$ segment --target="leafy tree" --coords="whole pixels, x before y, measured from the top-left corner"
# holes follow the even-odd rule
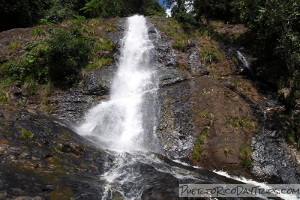
[[[116,17],[118,16],[122,17],[137,13],[143,14],[164,12],[164,10],[159,4],[156,0],[92,0],[88,2],[84,6],[83,10],[91,16],[89,17]]]
[[[0,26],[0,31],[6,30],[11,28],[20,27],[25,27],[30,26],[38,22],[38,21],[42,15],[44,5],[42,1],[43,0],[0,0],[0,17],[1,21]]]
[[[231,2],[232,4],[233,0],[194,0],[194,11],[198,20],[203,16],[205,17],[207,22],[211,19],[231,20],[231,19],[233,16]]]
[[[240,15],[240,19],[251,29],[255,36],[256,40],[257,51],[269,57],[273,57],[273,55],[277,55],[285,63],[287,68],[292,73],[296,68],[299,69],[299,57],[300,53],[299,30],[300,13],[299,9],[300,5],[300,0],[287,0],[283,1],[279,0],[275,0],[271,1],[267,0],[235,0],[233,3],[235,9]]]
[[[185,30],[188,31],[193,28],[193,27],[196,23],[196,22],[192,14],[187,12],[185,4],[186,4],[186,1],[184,0],[176,0],[176,4],[175,5],[172,9],[172,17],[173,17],[179,22],[180,22]]]
[[[86,4],[86,0],[0,0],[0,17],[1,21],[0,26],[0,31],[6,30],[11,28],[20,27],[26,27],[34,25],[38,23],[41,19],[45,19],[50,22],[58,23],[62,21],[67,18],[72,17],[83,14],[83,11],[79,10]]]
[[[86,1],[84,0],[43,0],[46,6],[43,13],[43,18],[50,22],[57,23],[61,23],[64,19],[69,18],[73,18],[76,16],[81,15],[84,13],[80,9],[85,5]]]

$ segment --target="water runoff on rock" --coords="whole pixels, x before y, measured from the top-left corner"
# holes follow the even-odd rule
[[[110,155],[105,164],[105,168],[103,174],[98,174],[99,182],[99,187],[102,192],[102,196],[96,199],[141,199],[145,198],[152,199],[156,199],[155,195],[168,193],[168,199],[178,199],[178,183],[229,183],[234,179],[229,179],[212,172],[193,167],[170,159],[163,156],[159,142],[155,132],[158,119],[159,107],[157,91],[158,89],[158,81],[156,69],[155,52],[153,44],[148,37],[148,29],[146,23],[146,19],[142,16],[136,15],[128,18],[126,31],[122,42],[121,53],[118,64],[118,68],[112,84],[110,98],[106,101],[101,102],[87,113],[80,126],[76,128],[78,133],[91,141],[96,145],[103,149]]]

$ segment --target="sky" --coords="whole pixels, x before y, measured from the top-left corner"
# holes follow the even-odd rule
[[[159,2],[163,7],[164,5],[163,1],[165,0],[159,0]]]

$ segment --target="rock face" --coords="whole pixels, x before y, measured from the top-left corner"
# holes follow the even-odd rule
[[[23,199],[62,199],[98,199],[98,195],[102,194],[99,180],[94,175],[102,173],[104,169],[103,165],[109,157],[106,153],[90,144],[90,143],[75,133],[65,125],[51,117],[32,110],[16,109],[5,109],[1,106],[0,111],[1,124],[0,122],[0,169],[0,191],[1,199],[13,199],[18,198]]]
[[[220,49],[224,52],[223,60],[218,64],[213,65],[210,71],[218,75],[204,76],[208,74],[207,68],[200,60],[201,45],[195,40],[191,39],[188,49],[185,53],[176,51],[172,47],[172,42],[163,33],[152,26],[149,31],[150,37],[154,42],[159,63],[158,73],[160,80],[160,88],[159,92],[161,105],[160,119],[157,134],[160,139],[166,155],[172,158],[188,160],[208,169],[221,169],[233,174],[270,181],[276,177],[277,182],[294,183],[299,181],[298,174],[298,168],[296,151],[291,149],[284,141],[284,131],[276,125],[281,120],[277,119],[272,123],[262,121],[262,116],[264,111],[269,108],[269,104],[274,99],[263,93],[264,89],[256,82],[238,74],[255,75],[249,65],[245,65],[246,59],[236,48],[220,45]],[[250,148],[248,153],[243,152],[246,146],[252,147],[253,157]],[[277,137],[268,136],[271,130],[278,129],[274,133]],[[182,58],[186,58],[185,68],[181,67]],[[264,123],[268,123],[267,131],[263,132]],[[290,170],[283,172],[285,166]],[[246,160],[245,154],[249,154]]]
[[[16,200],[20,199],[25,200],[61,200],[80,199],[85,200],[89,199],[96,200],[103,198],[108,199],[123,199],[122,195],[115,190],[108,194],[105,190],[107,183],[102,177],[107,172],[116,167],[121,170],[122,174],[111,174],[116,175],[114,183],[110,183],[114,188],[114,184],[123,189],[125,197],[140,195],[142,199],[180,199],[178,195],[178,183],[236,183],[236,182],[203,169],[197,169],[176,163],[161,155],[152,155],[147,162],[147,156],[140,160],[134,155],[129,154],[125,155],[125,159],[123,165],[119,166],[115,166],[118,162],[118,154],[104,151],[96,147],[90,142],[74,133],[67,125],[52,117],[32,110],[16,109],[0,107],[0,116],[1,120],[0,125],[0,199],[11,200]],[[132,187],[141,188],[141,194],[131,194]],[[127,174],[131,175],[124,180],[121,178]],[[129,180],[136,180],[141,184],[131,182]],[[186,176],[188,174],[187,178],[177,178]],[[190,175],[195,176],[190,179]],[[121,185],[123,180],[125,184]]]
[[[161,103],[160,119],[157,133],[167,156],[173,158],[187,160],[191,159],[194,162],[204,167],[212,169],[226,169],[239,175],[243,174],[246,171],[240,166],[239,152],[239,148],[251,144],[251,137],[255,132],[255,122],[249,105],[239,96],[225,87],[220,81],[203,75],[208,74],[206,67],[200,61],[199,53],[202,50],[196,40],[191,40],[187,51],[179,54],[172,47],[172,42],[164,34],[151,26],[149,33],[151,38],[154,42],[159,64],[158,72],[160,80],[160,88],[159,92]],[[204,135],[205,139],[204,144],[201,144],[202,151],[197,159],[193,158],[193,152],[194,146],[199,135]],[[238,119],[247,121],[253,128],[252,131],[238,125],[235,126],[230,124],[230,120],[238,120]],[[182,57],[187,59],[187,65],[184,69],[179,67]]]
[[[282,117],[284,114],[282,109],[277,110],[279,106],[275,104],[267,110],[266,109],[262,120],[262,124],[260,132],[254,137],[252,142],[253,156],[253,160],[254,164],[252,169],[253,173],[265,180],[274,183],[287,183],[292,184],[299,183],[300,179],[300,169],[298,164],[297,164],[300,157],[298,152],[286,143],[285,138],[285,132],[283,128],[284,126]]]

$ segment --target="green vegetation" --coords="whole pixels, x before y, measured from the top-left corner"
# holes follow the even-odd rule
[[[176,2],[177,4],[173,7],[172,12],[172,17],[174,17],[181,25],[184,30],[188,32],[193,29],[195,28],[196,22],[195,18],[193,17],[192,13],[188,13],[186,9],[185,4],[186,2],[183,0],[177,0]]]
[[[38,83],[39,82],[37,82],[34,80],[27,80],[29,81],[25,82],[22,88],[22,90],[24,94],[24,95],[31,96],[37,94],[37,90],[38,91],[40,87]]]
[[[220,0],[209,1],[207,0],[194,0],[194,11],[196,15],[196,19],[200,20],[205,19],[207,24],[208,23],[209,23],[211,19],[215,19],[230,20],[232,19],[232,14],[233,16],[232,9],[232,2],[235,0],[226,0],[228,1]]]
[[[2,93],[0,93],[0,105],[4,105],[8,104],[8,99],[6,95]]]
[[[104,66],[111,64],[113,61],[113,59],[111,58],[95,58],[92,63],[87,65],[85,68],[87,70],[100,69]]]
[[[33,79],[38,81],[39,82],[46,82],[47,77],[45,65],[46,65],[46,59],[44,55],[45,55],[47,50],[47,46],[45,44],[41,43],[35,43],[36,42],[33,43],[26,48],[28,48],[28,52],[26,53],[18,59],[16,60],[10,60],[2,65],[2,69],[0,73],[0,77],[10,78],[15,81],[21,81],[23,84],[28,78]]]
[[[1,31],[16,27],[25,27],[30,26],[36,23],[37,21],[41,16],[44,8],[43,1],[41,0],[25,0],[19,1],[3,0],[1,1],[0,2],[0,17],[1,21],[0,30]]]
[[[21,47],[21,42],[16,40],[11,42],[10,43],[7,47],[7,50],[9,54],[15,53],[18,49],[19,48]]]
[[[46,42],[49,48],[46,54],[47,59],[48,73],[49,81],[53,83],[57,87],[71,86],[78,81],[79,72],[83,67],[87,65],[91,51],[92,40],[88,37],[84,35],[76,29],[69,31],[62,29],[55,29]]]
[[[287,142],[292,145],[297,143],[296,142],[296,140],[295,142],[296,137],[294,133],[295,132],[291,132],[287,134],[286,139]]]
[[[212,111],[210,110],[205,110],[198,113],[199,118],[200,117],[206,117],[204,118],[209,117],[212,115]]]
[[[218,50],[214,49],[205,49],[200,52],[200,60],[206,64],[209,63],[222,61],[221,60],[222,57],[221,54]]]
[[[37,37],[41,37],[46,35],[46,31],[40,26],[35,26],[31,31],[31,33],[32,35]]]
[[[242,165],[247,168],[251,168],[253,166],[252,159],[252,152],[250,147],[248,146],[243,146],[239,148],[239,157]]]
[[[253,125],[251,120],[248,119],[243,117],[238,117],[240,118],[233,118],[229,119],[228,123],[229,122],[232,125],[236,127],[241,127],[247,129],[245,130],[250,130],[254,128],[254,125]]]
[[[32,29],[34,33],[40,36],[44,35],[40,40],[32,42],[24,48],[26,52],[19,58],[15,60],[9,60],[2,65],[0,72],[0,77],[6,78],[10,78],[15,81],[20,81],[25,87],[25,89],[29,95],[35,94],[38,88],[37,84],[44,84],[51,82],[54,86],[62,88],[70,87],[79,80],[79,72],[87,65],[91,55],[94,43],[93,39],[75,28],[70,30],[57,28],[52,30],[52,31],[47,37],[39,27]],[[103,39],[102,43],[98,41],[95,52],[100,50],[107,51],[112,50],[113,42]],[[13,47],[17,45],[9,45]]]
[[[246,93],[250,91],[252,87],[249,85],[247,85],[244,81],[244,83],[239,79],[232,79],[231,82],[231,84],[234,88],[235,89]]]
[[[85,70],[99,69],[104,66],[111,64],[113,61],[113,54],[115,51],[115,44],[110,40],[105,37],[101,34],[100,35],[98,31],[115,32],[116,28],[116,20],[114,19],[109,21],[105,21],[102,19],[93,19],[89,20],[81,19],[71,19],[73,20],[68,20],[63,23],[63,26],[72,27],[73,27],[79,30],[80,32],[93,38],[92,52],[92,60],[89,61],[89,64],[84,67]]]
[[[158,17],[154,17],[154,21],[156,24],[167,36],[169,38],[173,41],[173,45],[172,43],[173,48],[183,52],[185,52],[188,48],[189,41],[191,36],[185,32],[180,23],[173,18],[166,18]]]
[[[20,138],[23,139],[31,139],[35,136],[34,135],[31,131],[26,129],[22,129],[21,131],[21,135]]]
[[[208,135],[209,134],[208,129],[205,129],[202,133],[198,135],[197,141],[195,142],[193,151],[192,155],[193,159],[198,160],[202,157],[203,147],[203,145]]]
[[[56,145],[56,149],[60,151],[62,151],[63,145],[59,143],[59,144]]]
[[[91,17],[118,17],[116,16],[122,17],[127,16],[131,14],[137,13],[149,15],[154,14],[164,15],[165,10],[159,4],[156,0],[146,0],[142,1],[138,0],[89,0],[85,5],[82,10],[83,10]]]
[[[171,12],[174,17],[187,32],[195,32],[200,31],[220,41],[232,43],[235,39],[228,38],[226,34],[222,34],[214,30],[215,24],[210,24],[211,20],[220,20],[224,22],[234,22],[243,23],[247,26],[249,31],[246,36],[241,35],[238,41],[252,51],[254,55],[258,57],[266,66],[261,73],[262,77],[269,80],[280,89],[285,87],[292,88],[291,96],[287,101],[290,107],[294,105],[296,97],[295,93],[300,89],[299,83],[300,77],[300,48],[299,29],[300,13],[299,9],[300,5],[300,1],[296,0],[287,0],[283,2],[279,0],[270,1],[264,0],[231,0],[227,1],[221,0],[212,1],[202,0],[194,0],[194,11],[191,13],[187,13],[184,7],[186,0],[167,0],[167,3],[177,2],[177,4]]]
[[[231,154],[232,154],[232,150],[231,149],[226,147],[227,148],[222,149],[224,150],[224,154],[227,156]]]
[[[0,17],[3,21],[0,25],[0,31],[6,30],[11,28],[20,27],[26,27],[35,25],[39,23],[41,24],[48,25],[60,23],[66,19],[75,18],[80,18],[87,17],[85,18],[98,17],[106,18],[113,17],[125,17],[137,13],[148,15],[158,14],[164,16],[165,14],[165,9],[159,5],[159,3],[155,0],[142,0],[144,1],[136,0],[24,0],[16,2],[9,0],[2,0],[0,3]]]

